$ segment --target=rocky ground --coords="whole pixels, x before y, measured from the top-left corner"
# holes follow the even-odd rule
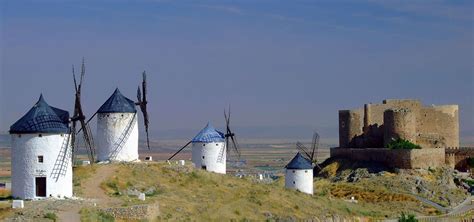
[[[356,163],[337,160],[329,160],[321,165],[322,170],[318,171],[314,183],[315,192],[313,196],[285,189],[283,177],[269,183],[264,183],[254,178],[239,179],[231,175],[221,175],[198,170],[189,165],[185,166],[163,163],[112,164],[77,167],[74,172],[74,192],[79,198],[75,200],[61,200],[27,201],[24,210],[12,210],[7,203],[0,202],[0,218],[9,221],[46,221],[55,219],[62,221],[109,221],[115,219],[109,214],[134,216],[136,210],[151,212],[152,218],[148,221],[163,220],[252,220],[272,220],[291,221],[309,219],[317,221],[351,221],[371,219],[394,219],[402,212],[408,212],[418,215],[437,215],[463,201],[469,194],[454,182],[455,173],[448,169],[412,170],[391,170],[380,166],[363,163]],[[158,206],[158,216],[149,210],[141,207],[145,205]],[[137,198],[138,193],[145,193],[147,199],[143,202]]]
[[[364,187],[368,189],[373,188],[381,189],[395,193],[412,195],[435,203],[446,209],[456,206],[462,202],[470,195],[465,188],[458,186],[455,182],[456,174],[454,170],[446,168],[405,170],[401,169],[391,169],[372,163],[362,163],[350,162],[345,160],[335,159],[328,159],[322,166],[322,170],[317,172],[317,176],[328,180],[336,184],[343,184]]]

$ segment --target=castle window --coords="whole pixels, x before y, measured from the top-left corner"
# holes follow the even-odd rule
[[[44,159],[42,155],[38,155],[40,156],[37,156],[38,163],[43,163]]]

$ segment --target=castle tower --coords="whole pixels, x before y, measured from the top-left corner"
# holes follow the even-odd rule
[[[226,154],[225,139],[224,134],[218,131],[208,123],[191,141],[192,145],[192,161],[197,169],[198,168],[217,173],[226,174]]]
[[[126,161],[126,162],[138,160],[138,130],[137,111],[135,107],[135,103],[121,94],[117,88],[107,101],[101,106],[97,112],[97,136],[98,146],[97,157],[98,161]]]
[[[69,128],[69,112],[49,106],[41,95],[38,102],[21,118],[10,127],[11,143],[12,196],[21,199],[40,199],[48,197],[60,198],[67,197],[72,197],[72,155],[71,138]]]
[[[357,136],[362,134],[361,117],[360,112],[359,112],[355,110],[340,110],[339,113],[339,143],[341,148],[347,148],[355,145],[353,141],[353,139]]]
[[[364,107],[364,118],[363,133],[367,135],[369,132],[371,120],[371,109],[370,104],[365,104]]]
[[[417,122],[415,113],[408,109],[399,109],[393,110],[392,109],[384,111],[384,147],[393,140],[401,138],[409,141],[416,144],[416,136],[417,132],[416,127]]]
[[[299,152],[288,164],[285,168],[286,168],[285,181],[285,187],[291,189],[295,189],[299,191],[304,193],[313,194],[313,167],[311,161],[302,156]]]

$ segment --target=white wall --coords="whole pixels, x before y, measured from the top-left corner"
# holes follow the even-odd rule
[[[113,161],[134,161],[138,159],[138,116],[134,113],[98,113],[97,118],[97,135],[95,139],[97,142],[97,157],[98,161],[104,161],[108,160]],[[128,138],[122,148],[118,149],[120,140],[122,133],[126,132],[127,126],[133,120],[131,132]]]
[[[59,197],[72,197],[72,191],[73,187],[72,182],[72,160],[67,161],[66,172],[65,176],[59,176],[58,181],[52,177],[51,173],[64,141],[68,136],[68,134],[40,134],[43,136],[39,138],[39,134],[20,134],[11,134],[11,141],[12,145],[11,152],[12,188],[12,196],[23,199],[36,199],[35,177],[46,177],[46,196]],[[72,149],[69,142],[67,151],[69,152],[66,157],[72,158],[71,153]],[[43,155],[43,163],[38,163],[38,156]]]
[[[215,172],[217,173],[226,174],[226,152],[225,143],[221,142],[203,143],[198,142],[196,143],[192,143],[192,162],[194,163],[195,167],[200,169],[204,166],[206,166],[207,171]],[[218,156],[223,148],[223,154],[222,152],[223,157],[221,162],[217,162],[218,160]]]
[[[302,192],[310,194],[313,194],[313,170],[311,169],[286,169],[285,180],[285,187],[291,189],[295,189]]]

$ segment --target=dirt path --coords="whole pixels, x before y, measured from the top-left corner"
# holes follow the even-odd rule
[[[103,165],[97,168],[95,174],[89,178],[81,185],[84,192],[83,198],[94,199],[97,204],[104,205],[108,206],[120,203],[120,200],[114,199],[107,195],[104,191],[99,185],[106,179],[112,176],[117,168],[118,167],[112,164],[106,164],[108,165]]]
[[[116,205],[121,203],[119,200],[109,197],[100,186],[103,181],[113,175],[117,167],[112,164],[105,165],[107,166],[102,165],[97,168],[95,173],[89,178],[84,181],[81,185],[82,189],[84,193],[81,198],[89,199],[98,206],[111,206]],[[80,216],[79,212],[81,207],[72,207],[64,211],[59,212],[58,215],[59,221],[80,222]]]

